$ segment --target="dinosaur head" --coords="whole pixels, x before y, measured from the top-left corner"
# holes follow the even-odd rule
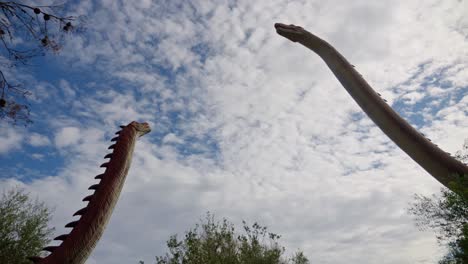
[[[145,123],[141,123],[134,121],[133,121],[127,126],[130,126],[134,128],[137,132],[139,137],[140,137],[150,132],[151,130],[151,129],[148,123],[144,122]]]
[[[275,28],[277,33],[282,36],[294,42],[297,42],[302,40],[306,38],[308,31],[299,26],[296,26],[292,24],[288,25],[280,23],[275,23]]]

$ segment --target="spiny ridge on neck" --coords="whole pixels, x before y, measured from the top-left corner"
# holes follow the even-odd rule
[[[94,177],[94,178],[100,181],[87,188],[94,192],[86,197],[82,200],[89,203],[74,213],[73,216],[79,216],[80,218],[65,225],[66,228],[71,228],[70,233],[58,236],[54,239],[62,242],[56,246],[47,246],[42,250],[50,253],[47,257],[30,257],[29,259],[35,263],[40,264],[80,264],[84,263],[99,239],[109,219],[119,195],[129,169],[136,139],[150,131],[149,126],[145,123],[137,123],[135,121],[126,126],[120,126],[122,129],[114,134],[118,135],[110,140],[114,142],[108,149],[114,150],[110,153],[106,154],[104,158],[109,160],[103,163],[100,167],[105,168],[104,172]]]

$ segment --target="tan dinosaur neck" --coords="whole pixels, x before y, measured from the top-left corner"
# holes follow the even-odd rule
[[[117,142],[108,149],[114,149],[113,153],[106,155],[105,158],[110,158],[109,162],[103,164],[100,166],[106,168],[104,173],[94,177],[101,181],[97,184],[93,185],[88,189],[95,190],[93,194],[84,198],[83,201],[89,202],[87,206],[77,211],[74,215],[81,216],[79,220],[69,223],[65,227],[73,228],[69,234],[59,236],[54,239],[64,241],[58,246],[52,246],[44,248],[44,250],[51,252],[46,258],[36,257],[29,258],[35,263],[44,264],[81,264],[85,262],[101,237],[108,222],[123,186],[127,174],[130,166],[135,144],[138,137],[142,136],[150,131],[148,124],[144,123],[131,122],[128,126],[123,126],[121,131],[117,132],[118,136],[111,140]]]
[[[347,91],[374,123],[394,142],[415,161],[437,180],[445,186],[449,188],[449,182],[456,180],[457,175],[461,175],[468,174],[468,167],[445,152],[436,146],[410,125],[393,110],[371,87],[346,59],[332,46],[328,43],[300,27],[291,25],[275,24],[277,33],[295,42],[298,42],[318,54],[326,63],[336,77]]]

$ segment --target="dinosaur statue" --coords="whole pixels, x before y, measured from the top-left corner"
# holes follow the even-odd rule
[[[468,174],[468,167],[439,148],[410,125],[402,118],[380,97],[354,68],[333,46],[299,26],[276,23],[275,27],[278,34],[294,42],[298,42],[313,51],[322,58],[342,85],[361,108],[380,129],[395,143],[415,161],[437,180],[450,189],[449,182],[456,180],[457,177]]]
[[[138,138],[151,131],[150,126],[146,123],[139,123],[134,121],[126,126],[121,126],[122,130],[115,133],[118,135],[110,141],[117,141],[107,149],[113,149],[113,153],[108,154],[103,158],[110,158],[109,162],[103,163],[101,167],[106,168],[104,173],[96,176],[95,179],[101,180],[100,183],[90,186],[88,190],[94,190],[95,193],[86,197],[82,200],[88,202],[87,206],[77,211],[73,216],[82,216],[79,220],[68,223],[65,227],[72,228],[71,233],[58,236],[54,240],[64,241],[58,246],[49,246],[42,249],[51,253],[45,257],[30,257],[29,259],[35,263],[42,264],[81,264],[85,262],[101,237],[111,215],[114,207],[118,199],[130,166],[135,144]]]

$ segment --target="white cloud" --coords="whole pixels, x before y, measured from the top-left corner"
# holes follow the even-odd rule
[[[14,129],[15,128],[5,126],[1,126],[0,133],[0,155],[5,154],[16,149],[20,149],[22,144],[23,136],[24,138],[23,134]]]
[[[28,140],[30,145],[37,147],[44,146],[46,146],[50,144],[50,141],[48,137],[37,133],[31,133]]]
[[[163,138],[162,142],[168,144],[166,143],[170,143],[181,144],[185,142],[174,134],[172,133],[170,133],[168,134]]]
[[[81,136],[80,135],[80,129],[76,127],[65,127],[60,129],[55,135],[55,143],[57,147],[64,147],[78,143],[79,140]]]
[[[59,86],[61,89],[64,95],[65,99],[69,100],[74,98],[76,94],[75,90],[72,88],[70,84],[67,80],[61,79],[59,82]]]
[[[433,233],[418,231],[405,210],[414,193],[430,194],[438,191],[441,186],[400,150],[364,115],[320,59],[310,51],[277,35],[273,27],[274,22],[296,23],[329,41],[349,59],[377,91],[392,104],[402,104],[401,113],[418,121],[422,131],[445,150],[452,152],[460,148],[468,132],[466,121],[467,97],[462,95],[466,90],[468,56],[462,21],[467,8],[458,2],[380,1],[335,1],[318,1],[203,1],[190,3],[106,2],[106,9],[95,9],[89,2],[77,3],[94,21],[87,35],[78,37],[64,47],[64,55],[75,65],[90,67],[104,76],[124,82],[120,90],[99,80],[88,94],[71,105],[78,117],[60,116],[48,121],[56,132],[54,140],[57,147],[65,147],[77,157],[67,162],[57,175],[35,180],[27,186],[50,204],[57,207],[54,226],[63,226],[80,206],[80,198],[85,195],[87,186],[93,183],[92,176],[99,173],[97,158],[105,155],[106,139],[115,132],[116,126],[134,120],[149,120],[154,130],[137,144],[134,161],[122,195],[109,226],[90,259],[90,263],[135,262],[141,258],[149,263],[157,253],[162,255],[168,235],[185,231],[208,210],[237,223],[242,219],[267,225],[271,231],[281,234],[287,250],[302,249],[312,262],[325,263],[368,263],[431,263],[445,253],[438,248]],[[161,142],[181,144],[180,149]],[[69,85],[63,81],[59,86],[63,89]],[[193,153],[180,153],[190,147]],[[194,48],[205,49],[204,55]],[[12,142],[20,142],[9,134]]]
[[[39,160],[44,160],[45,155],[37,153],[33,153],[32,155],[31,153],[31,157],[34,159]]]

